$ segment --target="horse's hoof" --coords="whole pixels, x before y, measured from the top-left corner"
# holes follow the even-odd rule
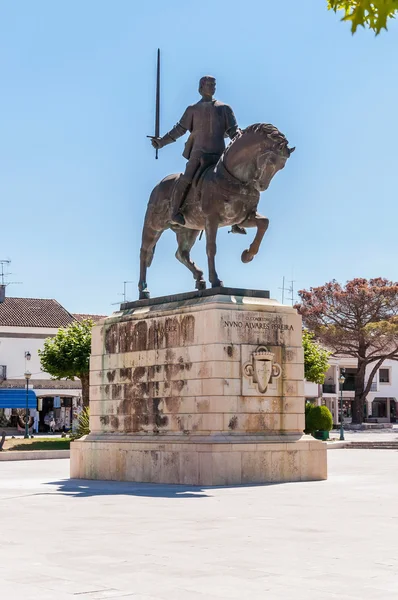
[[[254,257],[248,250],[244,250],[242,253],[241,257],[241,261],[244,263],[248,263],[252,261]]]
[[[220,287],[224,287],[224,285],[222,281],[220,280],[215,281],[217,282],[212,283],[212,288]]]
[[[139,295],[139,299],[142,300],[148,299],[150,298],[150,294],[149,290],[142,290]]]
[[[202,280],[197,280],[195,286],[195,287],[197,290],[201,290],[206,289],[206,281]]]

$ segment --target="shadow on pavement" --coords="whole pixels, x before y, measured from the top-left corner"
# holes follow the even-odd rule
[[[147,497],[174,498],[196,498],[211,497],[201,487],[180,485],[157,484],[128,482],[106,481],[99,481],[76,479],[63,480],[48,483],[52,485],[59,487],[56,491],[62,494],[78,498],[93,497],[91,496],[123,495]]]
[[[240,485],[208,486],[205,488],[198,486],[170,484],[159,484],[111,481],[101,481],[77,479],[63,480],[48,482],[48,485],[58,486],[56,492],[64,495],[76,498],[83,498],[97,496],[107,496],[124,495],[141,497],[164,498],[195,498],[195,499],[212,497],[211,490],[224,489],[262,487],[278,485],[283,485],[283,483],[272,483]]]

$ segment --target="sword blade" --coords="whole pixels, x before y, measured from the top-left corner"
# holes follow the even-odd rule
[[[160,137],[160,49],[158,49],[157,54],[157,67],[156,90],[156,102],[155,123],[155,137]],[[158,149],[156,149],[156,159],[158,159]]]

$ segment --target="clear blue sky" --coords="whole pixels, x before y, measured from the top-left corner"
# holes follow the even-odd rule
[[[196,101],[198,78],[207,73],[217,77],[217,97],[233,107],[241,128],[258,121],[274,123],[297,148],[284,170],[275,177],[268,191],[262,194],[259,210],[270,218],[270,226],[258,256],[248,266],[240,263],[240,254],[254,234],[253,229],[246,238],[220,230],[217,261],[219,274],[227,286],[267,289],[279,300],[283,274],[299,288],[319,285],[333,278],[342,281],[355,277],[382,276],[397,280],[397,219],[398,121],[396,115],[398,91],[398,23],[376,38],[372,32],[360,30],[354,37],[337,16],[326,10],[326,0],[277,0],[201,0],[200,4],[180,0],[137,2],[130,0],[35,0],[0,3],[0,182],[1,216],[0,258],[12,258],[12,279],[24,282],[8,288],[8,295],[55,298],[72,312],[112,313],[124,280],[133,280],[128,297],[136,298],[142,221],[150,191],[163,176],[184,169],[183,140],[162,150],[158,162],[146,136],[154,131],[155,51],[160,46],[163,58],[161,128],[163,134],[180,118],[187,105]],[[174,258],[175,236],[167,231],[160,240],[147,280],[153,296],[192,290],[192,275]],[[207,271],[204,239],[193,248],[193,259]]]

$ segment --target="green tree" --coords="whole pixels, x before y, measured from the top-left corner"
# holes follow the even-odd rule
[[[304,324],[326,348],[330,348],[334,354],[352,357],[357,360],[357,372],[355,376],[355,393],[353,405],[353,423],[359,424],[363,422],[365,400],[369,392],[376,373],[386,359],[398,360],[398,283],[379,278],[367,280],[358,278],[348,282],[343,287],[334,280],[322,286],[298,292],[302,302],[296,306],[303,319]]]
[[[93,322],[89,319],[79,322],[73,323],[67,327],[59,329],[55,336],[45,340],[43,350],[39,350],[40,358],[42,369],[57,379],[65,378],[73,381],[76,377],[80,379],[82,386],[82,397],[84,406],[88,406],[89,402],[89,359],[91,351],[91,333]]]
[[[387,30],[387,25],[388,19],[393,18],[398,11],[398,0],[328,0],[328,9],[335,12],[343,10],[344,14],[342,21],[346,21],[351,22],[351,32],[354,34],[359,26],[368,27],[374,31],[378,35],[383,28]]]
[[[321,347],[318,343],[314,341],[314,334],[305,329],[303,332],[302,342],[304,351],[304,360],[305,378],[307,381],[319,384],[323,384],[325,380],[325,375],[329,366],[328,360],[331,354],[332,353]]]

